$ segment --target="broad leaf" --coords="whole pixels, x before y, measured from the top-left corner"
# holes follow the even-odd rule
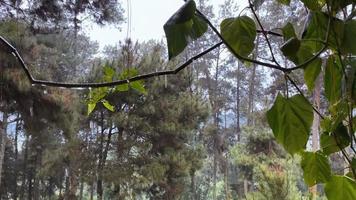
[[[355,200],[356,198],[356,182],[350,178],[345,176],[339,176],[335,175],[333,176],[332,176],[331,180],[325,184],[325,192],[328,199],[329,200]]]
[[[94,110],[96,106],[96,103],[88,103],[87,106],[88,106],[87,111],[87,115],[90,115]]]
[[[325,95],[331,104],[333,104],[337,102],[341,97],[341,91],[342,77],[343,73],[340,65],[337,59],[333,56],[329,56],[326,66],[325,70],[324,83],[325,91]]]
[[[350,20],[345,23],[344,34],[342,46],[341,51],[344,53],[350,53],[355,55],[356,53],[356,44],[355,46],[356,40],[355,36],[356,34],[356,20]]]
[[[306,183],[310,186],[312,186],[319,183],[324,183],[328,181],[331,177],[331,172],[330,165],[329,165],[327,157],[319,152],[303,152],[302,157],[301,166],[303,170],[304,179]]]
[[[165,23],[164,28],[167,40],[169,56],[169,60],[173,58],[181,53],[191,41],[195,40],[203,35],[207,30],[208,26],[200,17],[195,15],[196,8],[196,4],[193,0],[189,0]]]
[[[337,152],[338,152],[342,149],[346,148],[350,143],[350,138],[348,134],[347,130],[345,126],[341,124],[339,124],[339,126],[331,133],[323,132],[325,133],[321,134],[320,141],[320,145],[323,153],[327,155]]]
[[[126,82],[125,84],[119,85],[115,87],[115,91],[120,92],[125,92],[129,90],[129,86]]]
[[[311,10],[317,11],[321,10],[322,7],[326,4],[325,0],[301,0],[304,4],[305,6]]]
[[[292,154],[302,151],[305,147],[309,138],[310,128],[312,124],[313,118],[313,110],[311,105],[304,97],[300,95],[296,95],[290,98],[285,98],[279,94],[273,106],[267,113],[267,119],[269,124],[272,129],[277,141],[282,144],[287,151]]]
[[[253,50],[255,46],[254,42],[256,37],[256,27],[255,23],[250,17],[246,16],[240,16],[242,17],[224,19],[221,25],[221,33],[223,37],[231,46],[236,53],[240,55],[245,57],[249,55]]]
[[[104,81],[108,81],[106,82],[112,81],[115,74],[115,70],[111,67],[107,66],[104,66],[103,73],[104,71]]]
[[[351,168],[356,171],[356,158],[353,158],[351,164]]]
[[[304,79],[307,86],[310,92],[311,91],[314,89],[315,82],[319,75],[320,74],[322,62],[320,58],[317,58],[316,60],[312,62],[304,68]]]
[[[289,5],[290,4],[290,0],[277,0],[278,2],[285,5]]]
[[[289,57],[295,56],[299,49],[301,44],[300,40],[294,37],[292,37],[283,44],[280,48],[284,56]]]
[[[114,112],[115,109],[113,105],[111,105],[109,101],[105,100],[103,100],[102,103],[105,108],[113,112]]]
[[[320,51],[324,45],[319,41],[323,41],[326,39],[329,19],[329,15],[325,13],[319,12],[311,12],[309,18],[309,24],[305,27],[306,29],[303,34],[303,39],[309,40],[304,43],[306,44],[314,53]],[[329,32],[329,39],[328,46],[334,49],[338,49],[338,44],[340,45],[343,39],[344,31],[344,25],[342,21],[336,18],[332,18],[332,25]]]
[[[293,26],[291,23],[287,23],[282,29],[282,30],[284,41],[286,41],[294,37],[295,38],[297,38],[294,27]]]
[[[142,82],[143,81],[136,81],[132,83],[130,83],[130,87],[135,90],[139,92],[140,93],[147,95],[147,92]]]
[[[131,88],[143,94],[147,94],[147,92],[144,86],[143,81],[132,81],[134,82],[127,83],[120,85],[116,86],[115,89],[116,91],[123,92],[127,91]],[[119,77],[121,80],[130,78],[138,75],[138,70],[134,68],[133,68],[123,71],[119,76]]]

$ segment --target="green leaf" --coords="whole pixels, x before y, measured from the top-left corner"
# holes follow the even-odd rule
[[[327,155],[329,155],[333,153],[338,152],[342,149],[346,148],[350,143],[350,138],[347,131],[346,127],[340,123],[336,129],[331,133],[323,132],[325,133],[321,134],[320,141],[320,145],[323,153]]]
[[[324,83],[325,91],[325,95],[331,104],[333,104],[337,102],[341,97],[341,89],[342,79],[343,73],[340,65],[337,59],[333,56],[329,56],[326,66],[325,70]]]
[[[301,166],[303,170],[304,179],[308,186],[312,186],[319,183],[324,183],[328,181],[331,177],[331,170],[327,157],[319,152],[303,152],[302,157]]]
[[[138,75],[138,70],[135,68],[128,68],[130,69],[126,69],[122,71],[119,75],[119,79],[127,79]]]
[[[282,30],[284,41],[288,41],[290,39],[294,37],[295,38],[297,38],[295,31],[295,30],[292,24],[288,22],[282,29]]]
[[[290,5],[290,0],[276,0],[280,3],[286,5]]]
[[[127,83],[120,85],[116,86],[115,89],[117,91],[121,92],[125,92],[129,90],[130,88],[130,87],[143,94],[147,94],[147,92],[144,87],[143,81],[132,81],[134,82]],[[125,70],[119,75],[120,80],[121,79],[127,79],[138,75],[138,70],[134,68],[129,69]]]
[[[129,90],[129,86],[126,82],[125,84],[119,85],[115,87],[115,91],[120,92],[125,92]]]
[[[356,33],[356,20],[350,20],[345,23],[344,34],[343,41],[341,47],[341,51],[346,54],[347,53],[356,54],[356,44],[355,46],[356,41],[355,37]]]
[[[316,60],[312,62],[304,68],[304,79],[309,90],[310,91],[312,91],[314,88],[315,81],[319,75],[320,74],[322,62],[320,58],[317,58]]]
[[[135,90],[139,92],[140,93],[147,95],[147,92],[142,82],[140,81],[137,81],[130,83],[130,87]]]
[[[112,81],[115,74],[115,70],[111,67],[106,65],[106,67],[105,65],[103,70],[104,74],[104,81],[108,81],[106,82]]]
[[[306,45],[311,49],[313,53],[320,51],[324,45],[319,41],[325,41],[327,33],[329,19],[329,15],[325,13],[321,12],[311,12],[309,18],[310,20],[307,27],[303,34],[303,39],[306,39],[305,45]],[[329,47],[334,49],[338,49],[338,44],[340,45],[343,39],[344,31],[344,25],[342,21],[336,18],[331,18],[332,21],[329,33],[329,39],[328,43]]]
[[[292,57],[295,56],[299,49],[301,44],[300,40],[294,37],[292,37],[283,44],[280,48],[284,56],[288,57]]]
[[[114,112],[115,109],[113,105],[111,105],[109,101],[105,100],[102,100],[102,103],[104,107],[113,112]]]
[[[339,176],[335,175],[333,176],[332,176],[331,180],[325,184],[325,193],[328,199],[329,200],[355,200],[356,198],[356,182],[350,178],[345,176]]]
[[[311,10],[318,11],[320,11],[322,7],[326,4],[325,0],[301,0],[304,4],[305,6]]]
[[[246,16],[240,16],[242,17],[224,19],[221,24],[221,33],[223,37],[231,46],[236,53],[244,57],[249,55],[253,50],[255,46],[254,42],[256,37],[256,27],[255,23],[250,17]]]
[[[88,103],[87,106],[88,106],[87,111],[87,115],[90,115],[94,110],[96,106],[96,103]]]
[[[351,168],[356,171],[356,158],[353,158],[351,164]]]
[[[353,3],[356,3],[356,1],[354,0],[334,0],[330,2],[330,0],[329,1],[329,5],[331,5],[333,11],[338,11],[343,8]]]
[[[195,15],[196,8],[196,4],[193,0],[189,0],[165,23],[164,28],[167,40],[169,56],[169,60],[173,58],[181,53],[191,41],[195,40],[202,36],[207,30],[208,27],[204,20],[202,20],[200,16]]]
[[[267,113],[267,119],[269,124],[272,129],[277,141],[284,146],[287,151],[292,154],[302,151],[305,147],[309,138],[310,128],[312,124],[313,118],[313,109],[310,103],[301,95],[296,95],[290,98],[285,98],[279,94],[274,104],[271,109]]]

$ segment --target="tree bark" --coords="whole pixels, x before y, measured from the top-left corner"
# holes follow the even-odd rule
[[[103,198],[103,187],[102,174],[103,168],[104,150],[104,144],[105,130],[104,125],[105,127],[104,120],[104,115],[102,111],[101,114],[101,124],[101,128],[99,142],[99,150],[97,171],[97,198],[98,200],[102,200]]]
[[[254,123],[253,114],[254,104],[255,84],[256,72],[257,64],[253,64],[252,70],[251,72],[249,84],[248,99],[248,103],[247,124],[248,126],[252,126]],[[257,51],[259,44],[259,37],[257,37],[256,44],[256,51],[255,51],[253,56],[255,60],[258,56],[258,51]]]
[[[3,163],[5,154],[6,138],[7,122],[8,114],[5,112],[3,112],[3,118],[1,122],[0,123],[0,185],[1,187],[2,173]]]
[[[20,126],[20,116],[18,113],[17,118],[17,119],[15,127],[15,132],[14,145],[15,153],[14,157],[16,165],[16,170],[18,170],[18,137]],[[16,173],[14,174],[15,178],[14,177],[16,184],[14,190],[15,191],[13,195],[13,199],[17,200],[16,199],[18,198],[18,184],[17,186],[18,173]]]
[[[22,168],[23,174],[21,184],[20,199],[22,200],[26,198],[24,198],[25,196],[25,192],[27,176],[27,170],[28,154],[29,141],[29,137],[30,136],[26,135],[24,151],[24,159],[23,170]]]
[[[237,70],[236,81],[236,129],[237,141],[239,142],[241,139],[241,135],[240,118],[240,83],[241,77],[240,66],[240,62],[238,62]]]
[[[316,151],[319,150],[319,135],[320,119],[319,115],[314,111],[314,118],[312,126],[312,151]],[[320,100],[321,82],[319,77],[315,82],[315,85],[313,99],[314,104],[319,111],[320,105]],[[315,185],[309,188],[312,195],[312,199],[315,200],[317,197],[317,185]]]

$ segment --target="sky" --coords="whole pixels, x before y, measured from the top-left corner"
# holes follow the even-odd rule
[[[184,4],[184,0],[131,0],[131,30],[130,37],[135,41],[137,40],[141,42],[153,39],[159,40],[164,38],[164,34],[163,27],[164,23]],[[88,33],[91,38],[99,43],[101,47],[112,44],[117,44],[121,40],[126,38],[128,28],[126,23],[121,26],[121,32],[119,29],[111,27],[99,27],[97,26],[87,27],[85,31]],[[121,0],[123,8],[125,9],[125,18],[127,18],[127,0]],[[210,0],[211,3],[216,6],[223,3],[225,0]],[[248,0],[235,0],[240,3]]]

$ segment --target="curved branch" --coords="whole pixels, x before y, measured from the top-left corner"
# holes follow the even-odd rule
[[[52,81],[38,80],[33,77],[29,69],[15,47],[14,47],[4,38],[0,36],[0,40],[5,46],[10,53],[13,54],[20,64],[31,84],[47,86],[55,87],[72,88],[92,88],[107,87],[111,87],[128,83],[135,81],[146,79],[159,76],[176,74],[188,66],[196,60],[217,48],[223,44],[223,42],[220,42],[199,54],[191,58],[177,68],[173,70],[160,71],[141,75],[135,76],[127,79],[114,81],[110,82],[96,83],[64,83]]]
[[[213,31],[219,38],[224,44],[224,45],[228,47],[231,52],[232,52],[234,56],[241,60],[246,61],[257,64],[263,66],[279,70],[286,72],[287,69],[274,64],[262,62],[257,60],[255,60],[248,58],[242,56],[237,53],[228,42],[224,39],[220,33],[216,28],[210,21],[206,16],[197,9],[196,10],[197,14],[206,22]]]

